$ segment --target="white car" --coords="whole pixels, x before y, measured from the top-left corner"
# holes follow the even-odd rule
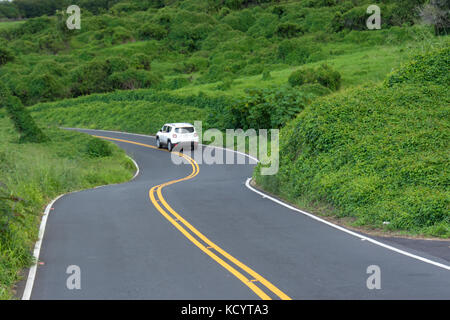
[[[163,126],[161,130],[157,132],[156,137],[156,145],[158,148],[167,147],[168,151],[172,151],[177,145],[184,147],[189,146],[190,148],[197,149],[199,141],[199,137],[193,125],[189,123],[168,123]]]

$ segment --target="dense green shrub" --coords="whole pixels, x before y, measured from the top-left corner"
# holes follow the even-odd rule
[[[65,97],[68,93],[66,89],[62,83],[57,78],[50,74],[46,73],[40,74],[33,74],[29,80],[28,84],[29,86],[29,98],[28,103],[31,104],[37,103],[39,101],[50,101],[56,98],[60,98]]]
[[[288,81],[291,86],[300,86],[306,83],[314,83],[316,80],[315,73],[313,68],[302,68],[300,69],[292,72],[289,76]]]
[[[245,32],[254,24],[256,20],[251,11],[247,9],[240,11],[235,11],[229,14],[224,18],[223,17],[223,22],[224,22],[233,28],[233,29]]]
[[[334,31],[340,31],[344,29],[359,30],[367,30],[366,21],[369,15],[366,12],[368,5],[354,7],[347,11],[343,13],[341,12],[337,12],[334,17],[332,24]]]
[[[395,4],[391,11],[390,24],[393,25],[400,26],[406,24],[410,25],[414,24],[419,17],[420,9],[428,0],[397,0],[393,2]]]
[[[139,6],[137,3],[121,2],[123,3],[118,3],[113,6],[110,8],[110,12],[114,15],[118,16],[125,13],[137,11],[139,10]]]
[[[127,29],[123,27],[116,27],[113,32],[112,43],[115,44],[123,44],[129,42],[133,42],[134,40],[134,38],[131,32]]]
[[[341,76],[339,72],[333,69],[329,66],[326,64],[322,64],[320,67],[315,70],[317,82],[323,86],[335,91],[339,89],[341,85]]]
[[[247,30],[247,34],[254,37],[259,37],[259,36],[267,38],[271,38],[276,32],[277,28],[279,25],[279,21],[277,16],[273,14],[269,13],[262,13],[255,16],[256,20],[251,27]]]
[[[39,48],[40,50],[49,52],[53,54],[57,53],[65,48],[65,43],[63,38],[60,34],[54,33],[48,33],[41,36],[37,39],[38,41]]]
[[[14,56],[10,50],[8,48],[4,47],[0,47],[0,66],[9,62],[14,61]]]
[[[16,19],[20,17],[20,12],[18,8],[11,3],[7,2],[0,2],[0,19]]]
[[[107,73],[122,72],[129,68],[129,64],[127,60],[121,57],[111,57],[106,60],[109,69]],[[140,61],[134,61],[133,56],[132,61],[132,63],[136,63]]]
[[[312,53],[316,53],[321,50],[318,46],[311,43],[306,42],[296,38],[292,39],[288,39],[284,40],[279,44],[278,49],[278,58],[282,61],[291,64],[304,64],[308,62],[309,58]]]
[[[143,70],[128,69],[127,71],[113,73],[109,78],[109,82],[114,89],[130,90],[142,88],[146,88],[159,85],[162,82],[159,76],[147,71]]]
[[[339,90],[341,83],[341,76],[339,72],[334,70],[329,66],[323,63],[320,67],[316,68],[303,68],[293,72],[289,77],[288,80],[291,86],[300,86],[308,83],[311,84],[317,83],[321,85],[334,91]]]
[[[26,22],[21,25],[20,26],[16,31],[17,35],[30,34],[34,34],[39,33],[39,32],[48,28],[52,21],[49,17],[44,16],[42,17],[34,18],[26,20]]]
[[[279,36],[285,38],[289,38],[296,37],[302,34],[303,34],[302,28],[298,25],[294,23],[282,23],[277,26],[275,33]]]
[[[280,128],[288,121],[296,116],[305,106],[308,102],[310,97],[302,92],[288,87],[278,87],[280,88],[260,89],[255,88],[246,90],[247,95],[243,98],[239,99],[231,105],[226,108],[225,128],[241,128],[245,130],[250,128],[255,129],[265,129]]]
[[[389,88],[396,84],[408,82],[411,83],[427,83],[431,82],[449,86],[450,80],[450,48],[448,47],[442,49],[429,52],[425,54],[418,56],[401,67],[393,71],[386,79],[385,83]]]
[[[97,158],[100,157],[107,157],[112,155],[112,150],[108,142],[105,141],[97,138],[91,138],[88,142],[86,146],[86,153],[91,157]]]
[[[5,85],[0,83],[0,108],[6,108],[6,110],[20,136],[20,142],[33,142],[38,143],[43,142],[47,140],[46,136],[36,124],[26,108],[25,109],[20,100],[16,97],[11,95],[10,91]]]
[[[205,70],[209,67],[209,63],[208,59],[200,57],[191,57],[191,58],[184,62],[177,65],[174,69],[176,72],[189,74],[192,73]]]
[[[27,40],[18,39],[11,42],[11,46],[13,49],[15,54],[21,54],[26,55],[32,53],[38,52],[39,50],[39,44],[35,42]]]
[[[144,40],[148,40],[153,39],[160,40],[166,37],[168,33],[166,29],[163,26],[148,22],[150,23],[146,23],[138,30],[139,38],[139,39]]]
[[[105,61],[96,60],[80,66],[74,70],[72,72],[71,92],[73,96],[89,94],[96,92],[103,92],[110,91],[111,88],[107,80],[110,74],[111,70],[109,64]]]
[[[151,57],[143,53],[135,53],[131,58],[131,65],[136,69],[141,69],[149,71],[151,70]]]

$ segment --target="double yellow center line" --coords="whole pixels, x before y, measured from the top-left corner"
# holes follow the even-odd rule
[[[169,185],[194,178],[200,171],[198,164],[191,157],[179,152],[173,152],[188,161],[192,167],[192,172],[187,176],[183,178],[171,181],[152,187],[149,191],[149,198],[158,211],[176,228],[189,240],[196,246],[237,278],[248,287],[263,300],[271,300],[270,293],[274,294],[283,300],[290,300],[292,299],[263,277],[253,270],[232,256],[210,240],[181,216],[167,203],[162,194],[162,189]],[[100,136],[95,136],[100,138],[128,143],[159,150],[166,151],[153,146],[132,141]],[[264,291],[269,291],[269,294]]]

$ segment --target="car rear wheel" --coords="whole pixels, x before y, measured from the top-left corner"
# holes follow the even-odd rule
[[[167,146],[168,151],[171,152],[173,148],[173,146],[170,140],[169,139]]]
[[[161,148],[161,143],[159,137],[157,137],[156,140],[156,146],[159,148]]]

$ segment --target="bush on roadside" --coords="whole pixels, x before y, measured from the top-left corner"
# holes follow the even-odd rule
[[[89,156],[94,158],[103,157],[107,157],[112,155],[112,150],[108,142],[105,141],[97,138],[91,138],[88,142],[86,146],[86,152]]]

